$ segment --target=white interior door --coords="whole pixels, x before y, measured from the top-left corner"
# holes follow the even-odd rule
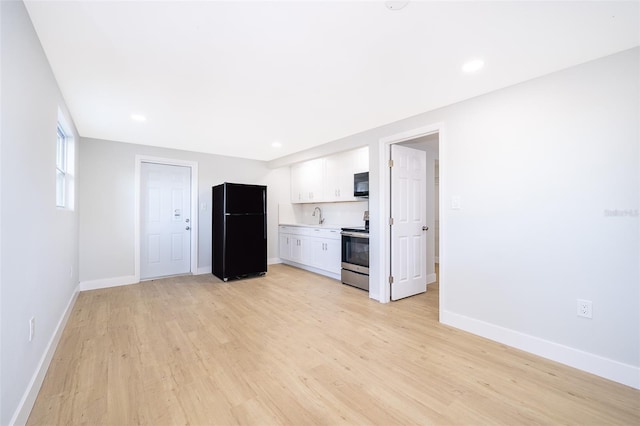
[[[426,229],[426,152],[394,144],[391,147],[391,157],[393,164],[391,171],[391,215],[393,222],[391,229],[391,273],[393,280],[391,287],[391,300],[396,300],[417,294],[425,292],[427,283],[426,270]]]
[[[140,278],[145,279],[182,274],[190,272],[191,262],[191,202],[190,198],[191,188],[191,168],[182,166],[150,163],[143,162],[141,166],[140,179],[141,184],[140,211]]]

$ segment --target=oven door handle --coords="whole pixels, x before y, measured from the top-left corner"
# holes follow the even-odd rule
[[[345,231],[341,232],[341,235],[351,237],[364,238],[368,239],[369,238],[369,234],[362,233],[344,232]]]

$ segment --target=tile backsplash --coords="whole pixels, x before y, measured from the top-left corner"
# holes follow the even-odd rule
[[[318,216],[312,216],[315,207],[319,207],[322,211],[325,225],[356,226],[364,226],[363,216],[365,211],[368,210],[368,201],[358,201],[354,202],[328,203],[309,203],[301,204],[283,203],[279,204],[279,223],[284,224],[318,224]]]

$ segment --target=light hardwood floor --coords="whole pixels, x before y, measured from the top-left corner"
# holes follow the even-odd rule
[[[283,265],[272,265],[265,277],[222,283],[211,275],[163,279],[124,287],[83,292],[79,296],[28,422],[32,425],[127,425],[138,424],[161,425],[249,425],[366,424],[389,425],[432,424],[576,424],[640,424],[640,391],[438,324],[438,285],[431,285],[425,294],[384,305],[368,299],[366,293],[333,280]]]

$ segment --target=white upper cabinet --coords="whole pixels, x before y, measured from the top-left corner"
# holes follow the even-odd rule
[[[353,196],[353,174],[368,171],[369,159],[367,147],[357,149],[318,159],[296,164],[291,166],[291,203],[334,202],[359,200]]]
[[[369,147],[363,147],[353,151],[355,160],[353,173],[369,172]]]
[[[354,174],[359,172],[368,170],[368,147],[364,147],[359,149],[345,152],[325,158],[325,190],[324,195],[325,201],[333,202],[344,201],[353,201],[357,200],[353,195],[354,190],[353,186]]]
[[[291,199],[292,203],[304,203],[319,202],[323,201],[323,184],[325,173],[325,159],[321,158],[296,164],[291,166]]]

